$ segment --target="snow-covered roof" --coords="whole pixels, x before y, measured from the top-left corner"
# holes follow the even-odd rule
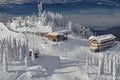
[[[54,32],[50,33],[47,34],[51,35],[60,35],[58,34],[64,35],[62,34],[57,32]]]
[[[57,31],[55,32],[62,33],[70,33],[72,31],[68,30],[60,30],[62,31]]]
[[[50,34],[55,35],[62,34],[60,35],[68,34],[72,31],[68,30],[62,30],[60,31],[56,31],[51,33],[47,33]]]
[[[102,42],[103,42],[107,40],[115,39],[116,37],[112,34],[107,34],[107,35],[95,36],[91,36],[89,39],[89,40],[94,39],[98,41],[99,43]]]

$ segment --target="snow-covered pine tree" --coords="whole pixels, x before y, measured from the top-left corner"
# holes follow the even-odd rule
[[[10,55],[10,52],[9,49],[10,49],[10,43],[9,43],[9,38],[7,36],[5,45],[6,44],[6,51],[8,56]],[[8,61],[10,61],[10,57],[8,58]],[[7,52],[8,51],[8,52]],[[8,53],[9,52],[9,53]]]
[[[90,29],[91,28],[86,28],[85,31],[86,32],[85,36],[87,39],[94,34],[93,33]]]
[[[95,64],[95,56],[93,54],[92,63],[94,66]]]
[[[88,75],[89,71],[89,55],[87,55],[86,58],[86,72]]]
[[[106,53],[105,55],[104,64],[104,68],[107,72],[108,68],[108,57],[107,59],[108,55]]]
[[[72,22],[70,20],[68,23],[68,28],[71,32],[72,30]]]
[[[116,67],[118,70],[119,66],[119,56],[116,56]]]
[[[16,38],[13,38],[13,44],[14,48],[13,49],[14,57],[14,61],[18,60],[18,57],[17,53],[18,55],[17,46],[17,42]]]
[[[22,52],[22,48],[20,46],[19,51],[19,59],[22,65],[24,62],[24,57]]]
[[[0,42],[0,63],[4,62],[3,61],[3,45],[1,40]]]
[[[112,75],[113,71],[113,62],[112,58],[113,60],[113,56],[112,53],[109,57],[109,71]]]
[[[107,72],[109,72],[109,57],[107,53],[106,55],[106,63],[107,61],[106,66]]]
[[[1,56],[1,63],[3,63],[3,55],[4,57],[3,53],[6,52],[4,50],[6,47],[6,41],[4,37],[1,41],[1,50],[0,48]]]
[[[103,63],[104,60],[104,56],[102,56],[101,58],[99,54],[99,65],[98,76],[99,76],[104,73],[104,61]]]
[[[35,49],[33,45],[32,52],[32,59],[34,63],[35,58],[34,51]]]
[[[12,46],[11,45],[11,37],[8,37],[7,39],[7,43],[8,47],[7,45],[9,51],[10,51]]]
[[[8,58],[9,63],[10,61],[14,61],[14,54],[15,56],[14,51],[13,38],[12,40],[11,35],[8,39],[8,44],[7,45],[9,53],[8,54],[9,57]]]
[[[26,53],[30,52],[29,51],[29,49],[28,40],[27,40],[25,45]]]
[[[18,59],[20,55],[21,50],[20,52],[21,46],[21,40],[18,40],[17,45],[18,55]],[[19,58],[19,60],[20,60],[20,59]]]
[[[117,72],[116,61],[116,57],[114,55],[113,60],[113,74],[112,72],[113,76],[113,80],[118,80],[116,79],[117,77]]]
[[[41,1],[39,5],[38,3],[38,15],[40,16],[41,13],[42,15],[42,3]]]
[[[24,41],[21,48],[22,48],[23,57],[24,56],[25,58],[26,53],[27,55],[26,50],[26,45]]]
[[[4,72],[8,71],[8,64],[6,52],[2,53],[4,54],[3,59],[3,71],[6,71]]]
[[[87,30],[85,26],[83,26],[82,29],[82,37],[87,38],[87,34],[86,30]]]
[[[22,45],[21,47],[22,43],[21,45],[21,40],[19,40],[19,47],[18,45],[19,49],[19,60],[21,63],[22,65],[24,62],[24,58],[22,50]]]

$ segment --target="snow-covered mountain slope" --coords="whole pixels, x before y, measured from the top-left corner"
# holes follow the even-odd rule
[[[72,80],[80,79],[85,80],[96,80],[94,79],[101,80],[113,80],[111,75],[110,77],[109,73],[107,76],[99,76],[97,75],[98,71],[98,67],[96,66],[90,66],[89,71],[90,71],[90,75],[86,74],[86,69],[85,64],[87,55],[89,55],[89,58],[91,62],[93,58],[94,55],[95,59],[95,64],[98,65],[98,60],[99,54],[106,54],[106,53],[110,55],[111,54],[116,55],[120,55],[119,50],[120,52],[120,45],[119,43],[115,46],[100,53],[97,53],[95,54],[89,51],[89,44],[88,40],[81,38],[73,34],[71,34],[68,36],[68,40],[60,42],[54,42],[47,40],[49,39],[39,37],[39,36],[28,34],[26,34],[27,40],[28,38],[29,46],[33,46],[40,51],[40,58],[38,58],[35,62],[36,65],[42,65],[47,71],[46,70],[45,74],[43,70],[42,73],[35,72],[38,71],[38,67],[32,67],[30,68],[34,71],[29,71],[24,73],[18,77],[18,80],[27,80],[25,79],[33,80],[37,80],[41,79],[46,80],[69,80],[67,79]],[[30,77],[31,76],[33,77]]]
[[[15,61],[8,64],[8,72],[4,72],[2,69],[3,67],[1,63],[0,64],[0,80],[42,80],[40,79],[45,80],[113,80],[113,78],[110,73],[106,70],[101,76],[98,76],[99,69],[98,65],[99,56],[104,54],[108,54],[108,56],[112,54],[112,55],[116,55],[119,56],[120,54],[120,43],[113,47],[108,49],[105,51],[98,53],[93,53],[89,51],[89,44],[88,40],[76,35],[72,33],[69,35],[68,36],[68,40],[59,42],[54,42],[50,41],[46,38],[40,37],[42,36],[37,36],[33,34],[27,33],[24,35],[21,33],[16,33],[11,31],[6,28],[6,26],[1,23],[0,24],[0,29],[2,29],[2,31],[0,31],[1,36],[0,37],[1,39],[4,35],[2,34],[6,33],[6,37],[11,35],[17,38],[19,36],[25,36],[20,39],[24,39],[28,41],[29,48],[30,50],[34,47],[34,51],[36,50],[40,51],[39,56],[37,59],[33,60],[33,65],[31,66],[27,66],[27,67],[20,63],[20,61]],[[89,62],[89,69],[87,72],[86,64],[86,60],[88,56]],[[4,32],[4,33],[2,32],[3,30]]]
[[[10,31],[3,23],[0,23],[0,38],[4,38],[11,37],[16,38],[14,37],[18,38],[22,38],[23,37],[24,39],[24,35],[22,34],[21,34],[14,32]]]

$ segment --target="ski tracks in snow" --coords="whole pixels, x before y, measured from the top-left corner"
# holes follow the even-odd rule
[[[23,74],[23,72],[17,72],[11,76],[7,79],[5,80],[17,80],[19,76]]]

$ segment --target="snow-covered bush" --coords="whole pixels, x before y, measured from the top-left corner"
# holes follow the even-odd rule
[[[30,56],[26,56],[25,59],[25,66],[28,67],[33,65],[32,58]]]

